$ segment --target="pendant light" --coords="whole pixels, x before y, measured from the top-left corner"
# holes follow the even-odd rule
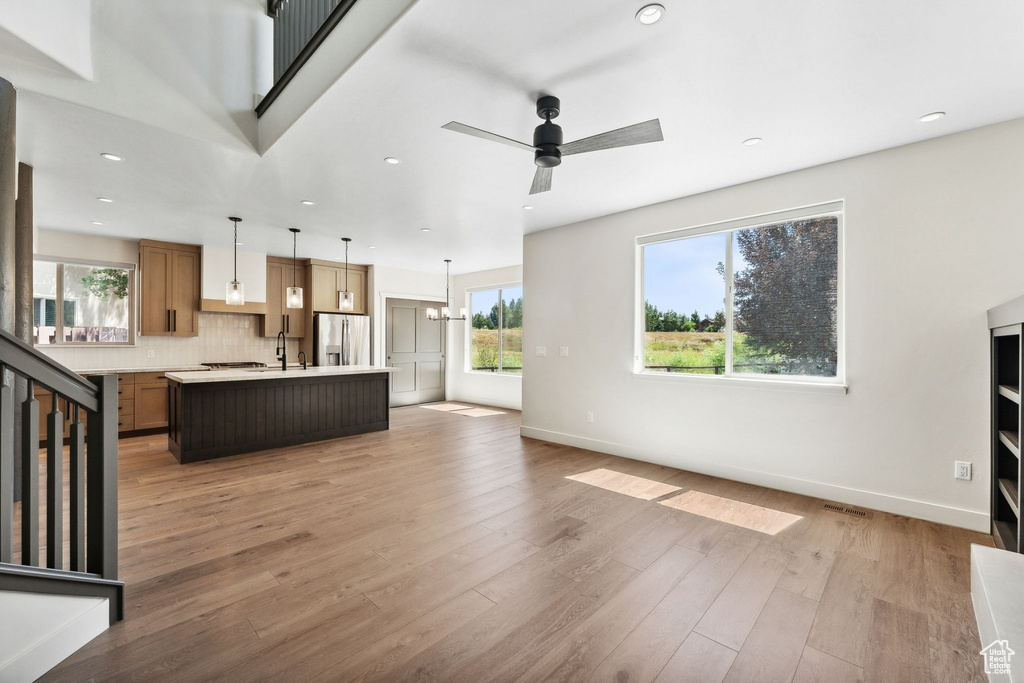
[[[303,289],[296,284],[296,246],[297,234],[301,231],[297,228],[288,228],[293,235],[293,285],[286,290],[286,307],[290,309],[299,309],[303,308]]]
[[[227,305],[244,305],[245,301],[244,294],[244,285],[238,281],[237,270],[238,223],[243,219],[236,217],[228,217],[234,224],[234,242],[233,246],[234,252],[234,271],[233,280],[226,283],[226,295],[225,299]]]
[[[339,292],[339,309],[343,312],[352,312],[354,309],[354,294],[349,290],[348,281],[348,255],[349,245],[351,238],[345,237],[341,240],[345,243],[345,291]]]
[[[454,320],[467,320],[467,310],[463,307],[459,308],[460,317],[453,317],[450,315],[451,311],[450,306],[450,267],[451,259],[445,259],[446,267],[446,295],[445,306],[440,309],[440,315],[436,308],[427,308],[426,313],[428,320],[440,320],[447,322]]]

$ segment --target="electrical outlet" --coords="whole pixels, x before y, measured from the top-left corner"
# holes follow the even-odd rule
[[[972,465],[970,462],[960,461],[956,461],[955,466],[955,479],[971,481],[972,477]]]
[[[155,351],[152,349],[148,349],[146,353],[147,360],[148,359],[154,359],[155,357]]]
[[[569,355],[569,347],[565,346],[561,346],[559,349],[559,355],[562,357],[568,357]]]
[[[587,422],[590,423],[594,423],[594,413],[588,410],[587,415]]]
[[[536,356],[546,356],[546,347],[542,346],[538,346],[535,348],[535,352]]]

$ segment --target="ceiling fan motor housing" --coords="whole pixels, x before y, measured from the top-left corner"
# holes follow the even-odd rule
[[[559,147],[563,142],[563,135],[561,127],[548,121],[536,127],[533,142],[537,150],[535,154],[535,164],[540,167],[552,168],[561,164],[561,155]]]

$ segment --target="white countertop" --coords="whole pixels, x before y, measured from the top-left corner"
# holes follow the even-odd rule
[[[124,374],[143,373],[166,372],[201,371],[208,370],[203,365],[178,365],[176,366],[161,366],[145,367],[123,368],[118,367],[112,368],[82,369],[75,369],[74,372],[81,375],[114,374]]]
[[[278,379],[283,378],[296,378],[341,375],[368,374],[387,372],[395,372],[394,368],[387,367],[359,365],[349,366],[311,366],[304,370],[299,367],[290,367],[284,372],[278,367],[262,368],[258,370],[223,370],[192,372],[182,372],[166,373],[167,378],[184,384]]]

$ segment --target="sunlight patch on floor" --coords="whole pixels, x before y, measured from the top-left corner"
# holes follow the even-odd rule
[[[674,486],[632,475],[601,468],[578,474],[567,476],[568,479],[584,483],[604,489],[644,500],[651,500],[673,492],[681,490],[682,487]]]
[[[471,408],[471,406],[452,403],[437,403],[433,404],[425,404],[420,406],[420,407],[431,410],[447,412],[465,410]]]
[[[800,516],[692,490],[659,503],[665,506],[766,534],[774,535],[784,530],[797,521],[802,520]]]

